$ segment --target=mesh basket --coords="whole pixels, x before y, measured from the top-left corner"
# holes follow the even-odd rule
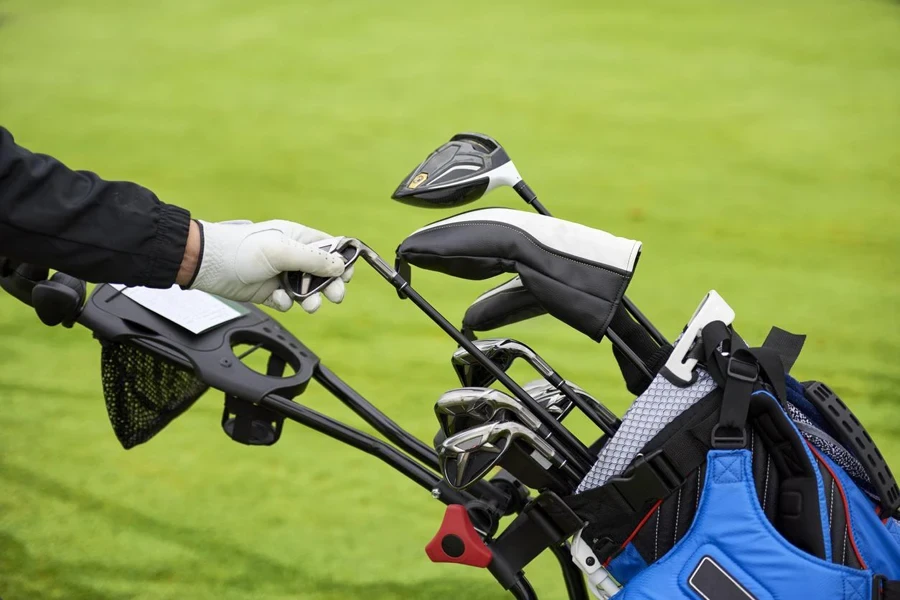
[[[208,389],[207,385],[195,377],[193,373],[164,360],[150,352],[134,346],[118,343],[104,343],[101,356],[101,373],[105,399],[109,417],[115,434],[124,448],[128,449],[148,441],[188,408]]]

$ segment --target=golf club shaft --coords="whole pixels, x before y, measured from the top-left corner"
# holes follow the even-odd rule
[[[586,398],[578,394],[560,377],[560,382],[554,385],[575,405],[579,407],[594,424],[606,434],[611,436],[615,434],[619,427],[621,421],[603,405],[596,402],[592,402]]]
[[[428,491],[437,490],[441,477],[384,442],[309,408],[274,394],[261,398],[259,405],[296,422],[300,423],[339,441],[377,457]],[[446,486],[441,486],[441,500],[448,504],[465,504],[475,499],[469,492],[458,492]]]
[[[622,302],[625,307],[638,322],[654,339],[660,346],[669,343],[661,333],[637,307],[624,295]],[[530,205],[540,214],[547,216],[552,216],[549,210],[538,200],[536,195],[530,187],[523,180],[514,186],[515,191]]]
[[[400,278],[402,282],[397,288],[470,354],[476,358],[486,369],[520,401],[532,411],[552,436],[548,441],[552,444],[557,439],[563,447],[564,455],[580,472],[585,473],[591,468],[593,460],[587,449],[572,433],[553,418],[505,372],[487,357],[419,294]]]
[[[552,435],[565,449],[564,456],[571,461],[580,472],[586,473],[592,466],[592,458],[587,448],[567,429],[545,412],[539,404],[501,369],[486,356],[442,315],[411,287],[403,277],[370,248],[364,245],[362,256],[372,267],[397,289],[401,296],[407,298],[421,310],[471,355],[517,398],[531,410]]]
[[[328,391],[351,409],[367,423],[404,451],[435,471],[440,471],[436,451],[407,432],[373,405],[323,364],[319,363],[313,375],[314,379]],[[476,497],[504,504],[509,499],[495,486],[486,481],[477,483],[471,490]]]

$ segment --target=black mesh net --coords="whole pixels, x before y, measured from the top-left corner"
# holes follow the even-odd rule
[[[101,361],[102,382],[109,417],[114,431],[121,444],[127,449],[148,441],[179,415],[187,409],[208,389],[207,385],[195,377],[193,373],[185,370],[141,348],[119,343],[105,343],[102,350]]]

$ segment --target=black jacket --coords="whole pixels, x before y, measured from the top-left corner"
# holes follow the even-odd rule
[[[0,126],[0,256],[53,269],[93,282],[106,282],[169,288],[174,283],[183,255],[189,228],[190,216],[187,210],[160,202],[150,190],[129,182],[105,181],[92,172],[71,170],[52,157],[32,153],[16,144],[8,131]]]

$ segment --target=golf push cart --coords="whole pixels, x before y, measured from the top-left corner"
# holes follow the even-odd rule
[[[33,308],[46,325],[85,326],[101,342],[103,391],[114,432],[126,449],[148,441],[212,387],[225,393],[221,427],[235,441],[250,445],[272,445],[280,439],[285,419],[297,422],[381,459],[448,506],[436,537],[425,548],[430,560],[485,568],[517,599],[537,598],[523,571],[545,549],[556,555],[570,599],[609,598],[621,589],[606,569],[612,556],[633,541],[648,517],[636,523],[651,504],[655,511],[677,489],[676,541],[680,519],[685,474],[643,447],[666,423],[630,428],[598,400],[562,376],[525,343],[508,339],[477,339],[476,334],[548,313],[598,342],[608,337],[628,390],[638,396],[658,384],[660,372],[699,399],[709,393],[709,376],[694,371],[699,359],[715,375],[714,350],[729,342],[708,339],[715,324],[728,331],[735,314],[714,291],[709,294],[673,347],[624,294],[640,256],[641,243],[551,217],[497,141],[479,134],[459,134],[436,150],[404,179],[392,197],[413,206],[449,208],[472,202],[499,186],[510,186],[539,214],[496,207],[466,212],[429,224],[407,237],[398,248],[393,266],[356,238],[335,238],[321,243],[323,248],[340,254],[348,265],[362,259],[460,345],[451,360],[462,387],[441,395],[434,408],[440,428],[432,446],[413,437],[324,365],[313,351],[268,315],[252,305],[234,305],[232,317],[194,334],[145,299],[148,294],[201,294],[197,292],[135,290],[101,284],[87,298],[85,282],[34,266],[0,261],[0,286]],[[480,296],[467,311],[458,330],[410,285],[411,265],[474,281],[509,273],[515,277]],[[297,402],[311,380],[319,383],[388,440],[383,441]],[[282,277],[284,289],[298,301],[322,290],[330,280],[289,272]],[[586,445],[561,423],[577,407],[599,428],[597,439]],[[541,377],[521,386],[506,373],[518,357],[529,363]],[[887,484],[873,488],[895,512],[900,498],[886,465],[878,477]],[[250,369],[241,360],[256,350],[269,353],[265,374]],[[601,527],[603,509],[628,516]],[[578,511],[577,491],[591,505]],[[500,519],[515,517],[501,532]],[[705,438],[717,443],[718,428]],[[236,346],[250,349],[236,356]],[[730,360],[724,377],[732,376]],[[506,391],[489,387],[498,382]]]

